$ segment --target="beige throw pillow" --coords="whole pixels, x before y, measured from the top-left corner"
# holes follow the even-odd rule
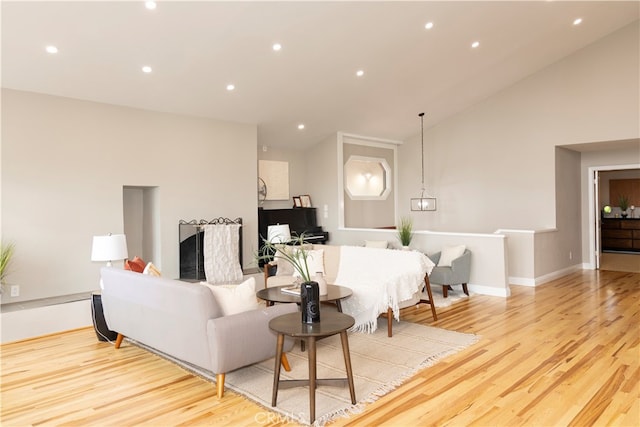
[[[258,309],[259,305],[257,300],[255,288],[255,280],[253,276],[238,285],[214,285],[204,282],[200,282],[209,288],[220,306],[224,316],[230,315],[247,311]]]
[[[465,245],[460,245],[456,246],[445,246],[442,250],[440,258],[437,267],[451,267],[451,262],[459,257],[464,253],[466,248]]]
[[[147,263],[142,273],[145,274],[154,276],[159,277],[161,277],[161,273],[157,268],[152,262],[148,262],[150,263]]]

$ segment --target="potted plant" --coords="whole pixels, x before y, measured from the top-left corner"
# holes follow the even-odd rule
[[[629,203],[628,196],[622,194],[619,198],[619,206],[621,210],[621,214],[623,218],[627,216],[627,212],[626,212],[629,206]]]
[[[311,282],[311,278],[307,261],[308,253],[304,241],[304,235],[299,236],[293,236],[291,240],[286,245],[282,243],[275,243],[262,237],[263,242],[263,246],[254,258],[258,261],[270,262],[277,251],[279,257],[292,265],[295,270],[299,273],[303,282]],[[282,250],[286,246],[290,246],[292,250]]]
[[[4,279],[8,272],[8,267],[14,252],[14,246],[12,243],[8,244],[0,243],[0,284],[4,284]]]
[[[409,217],[402,217],[398,229],[398,238],[404,250],[408,249],[413,236],[413,220]]]
[[[299,273],[302,281],[300,287],[302,323],[316,323],[320,321],[320,313],[319,309],[320,305],[319,297],[321,293],[320,284],[316,281],[311,279],[309,268],[309,250],[305,243],[305,238],[304,233],[299,236],[295,236],[285,245],[262,238],[264,243],[262,248],[256,255],[256,260],[269,262],[277,252],[279,258],[291,264],[295,270]],[[326,281],[322,279],[324,287],[324,294],[326,294]]]

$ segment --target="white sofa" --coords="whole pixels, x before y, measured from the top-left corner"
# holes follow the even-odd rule
[[[310,274],[313,278],[319,266],[314,269],[313,264],[320,263],[327,283],[350,287],[354,294],[342,302],[343,311],[356,318],[355,330],[371,332],[377,328],[376,316],[385,313],[388,320],[388,336],[392,337],[392,316],[399,320],[399,310],[423,302],[430,304],[434,321],[437,317],[428,276],[435,264],[425,255],[419,252],[387,249],[329,245],[306,245],[305,248],[313,259],[310,263]],[[273,261],[264,265],[264,288],[292,284],[299,278],[295,276],[292,265],[276,254]],[[296,246],[282,246],[283,250],[296,250]],[[321,251],[321,261],[316,259]]]
[[[102,301],[105,319],[109,329],[118,332],[116,348],[120,347],[125,336],[175,358],[215,373],[218,398],[223,397],[225,373],[252,364],[274,357],[276,352],[276,334],[268,328],[269,321],[276,316],[298,311],[296,304],[285,304],[223,316],[221,304],[207,287],[197,283],[190,283],[104,266],[101,270],[102,284]],[[293,345],[293,340],[286,340],[284,351],[289,351]]]

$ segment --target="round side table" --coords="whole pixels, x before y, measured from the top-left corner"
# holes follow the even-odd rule
[[[347,330],[354,325],[355,321],[351,316],[339,312],[327,311],[321,311],[320,322],[311,324],[302,323],[300,313],[291,313],[276,317],[269,322],[269,328],[277,333],[277,341],[272,398],[272,406],[276,407],[278,387],[287,388],[309,385],[310,410],[310,425],[315,421],[315,390],[318,385],[343,386],[348,383],[352,404],[356,403],[355,392],[348,341]],[[347,378],[327,379],[316,379],[316,340],[330,336],[340,333]],[[308,347],[308,354],[309,376],[308,380],[286,380],[280,381],[281,358],[283,353],[284,336],[289,336],[306,340]]]

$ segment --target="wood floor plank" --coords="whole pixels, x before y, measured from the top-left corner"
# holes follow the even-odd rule
[[[462,425],[497,426],[565,425],[588,426],[638,426],[640,420],[640,274],[609,271],[580,271],[535,288],[512,286],[512,297],[504,298],[477,295],[438,312],[438,321],[434,322],[427,306],[402,310],[403,320],[481,335],[478,343],[418,373],[395,390],[368,405],[362,413],[330,423],[336,426],[458,426]],[[41,425],[100,426],[142,425],[291,426],[291,420],[228,390],[223,399],[216,399],[214,385],[165,360],[127,343],[118,351],[110,344],[97,341],[92,328],[87,328],[1,345],[1,402],[0,421],[3,426]]]

